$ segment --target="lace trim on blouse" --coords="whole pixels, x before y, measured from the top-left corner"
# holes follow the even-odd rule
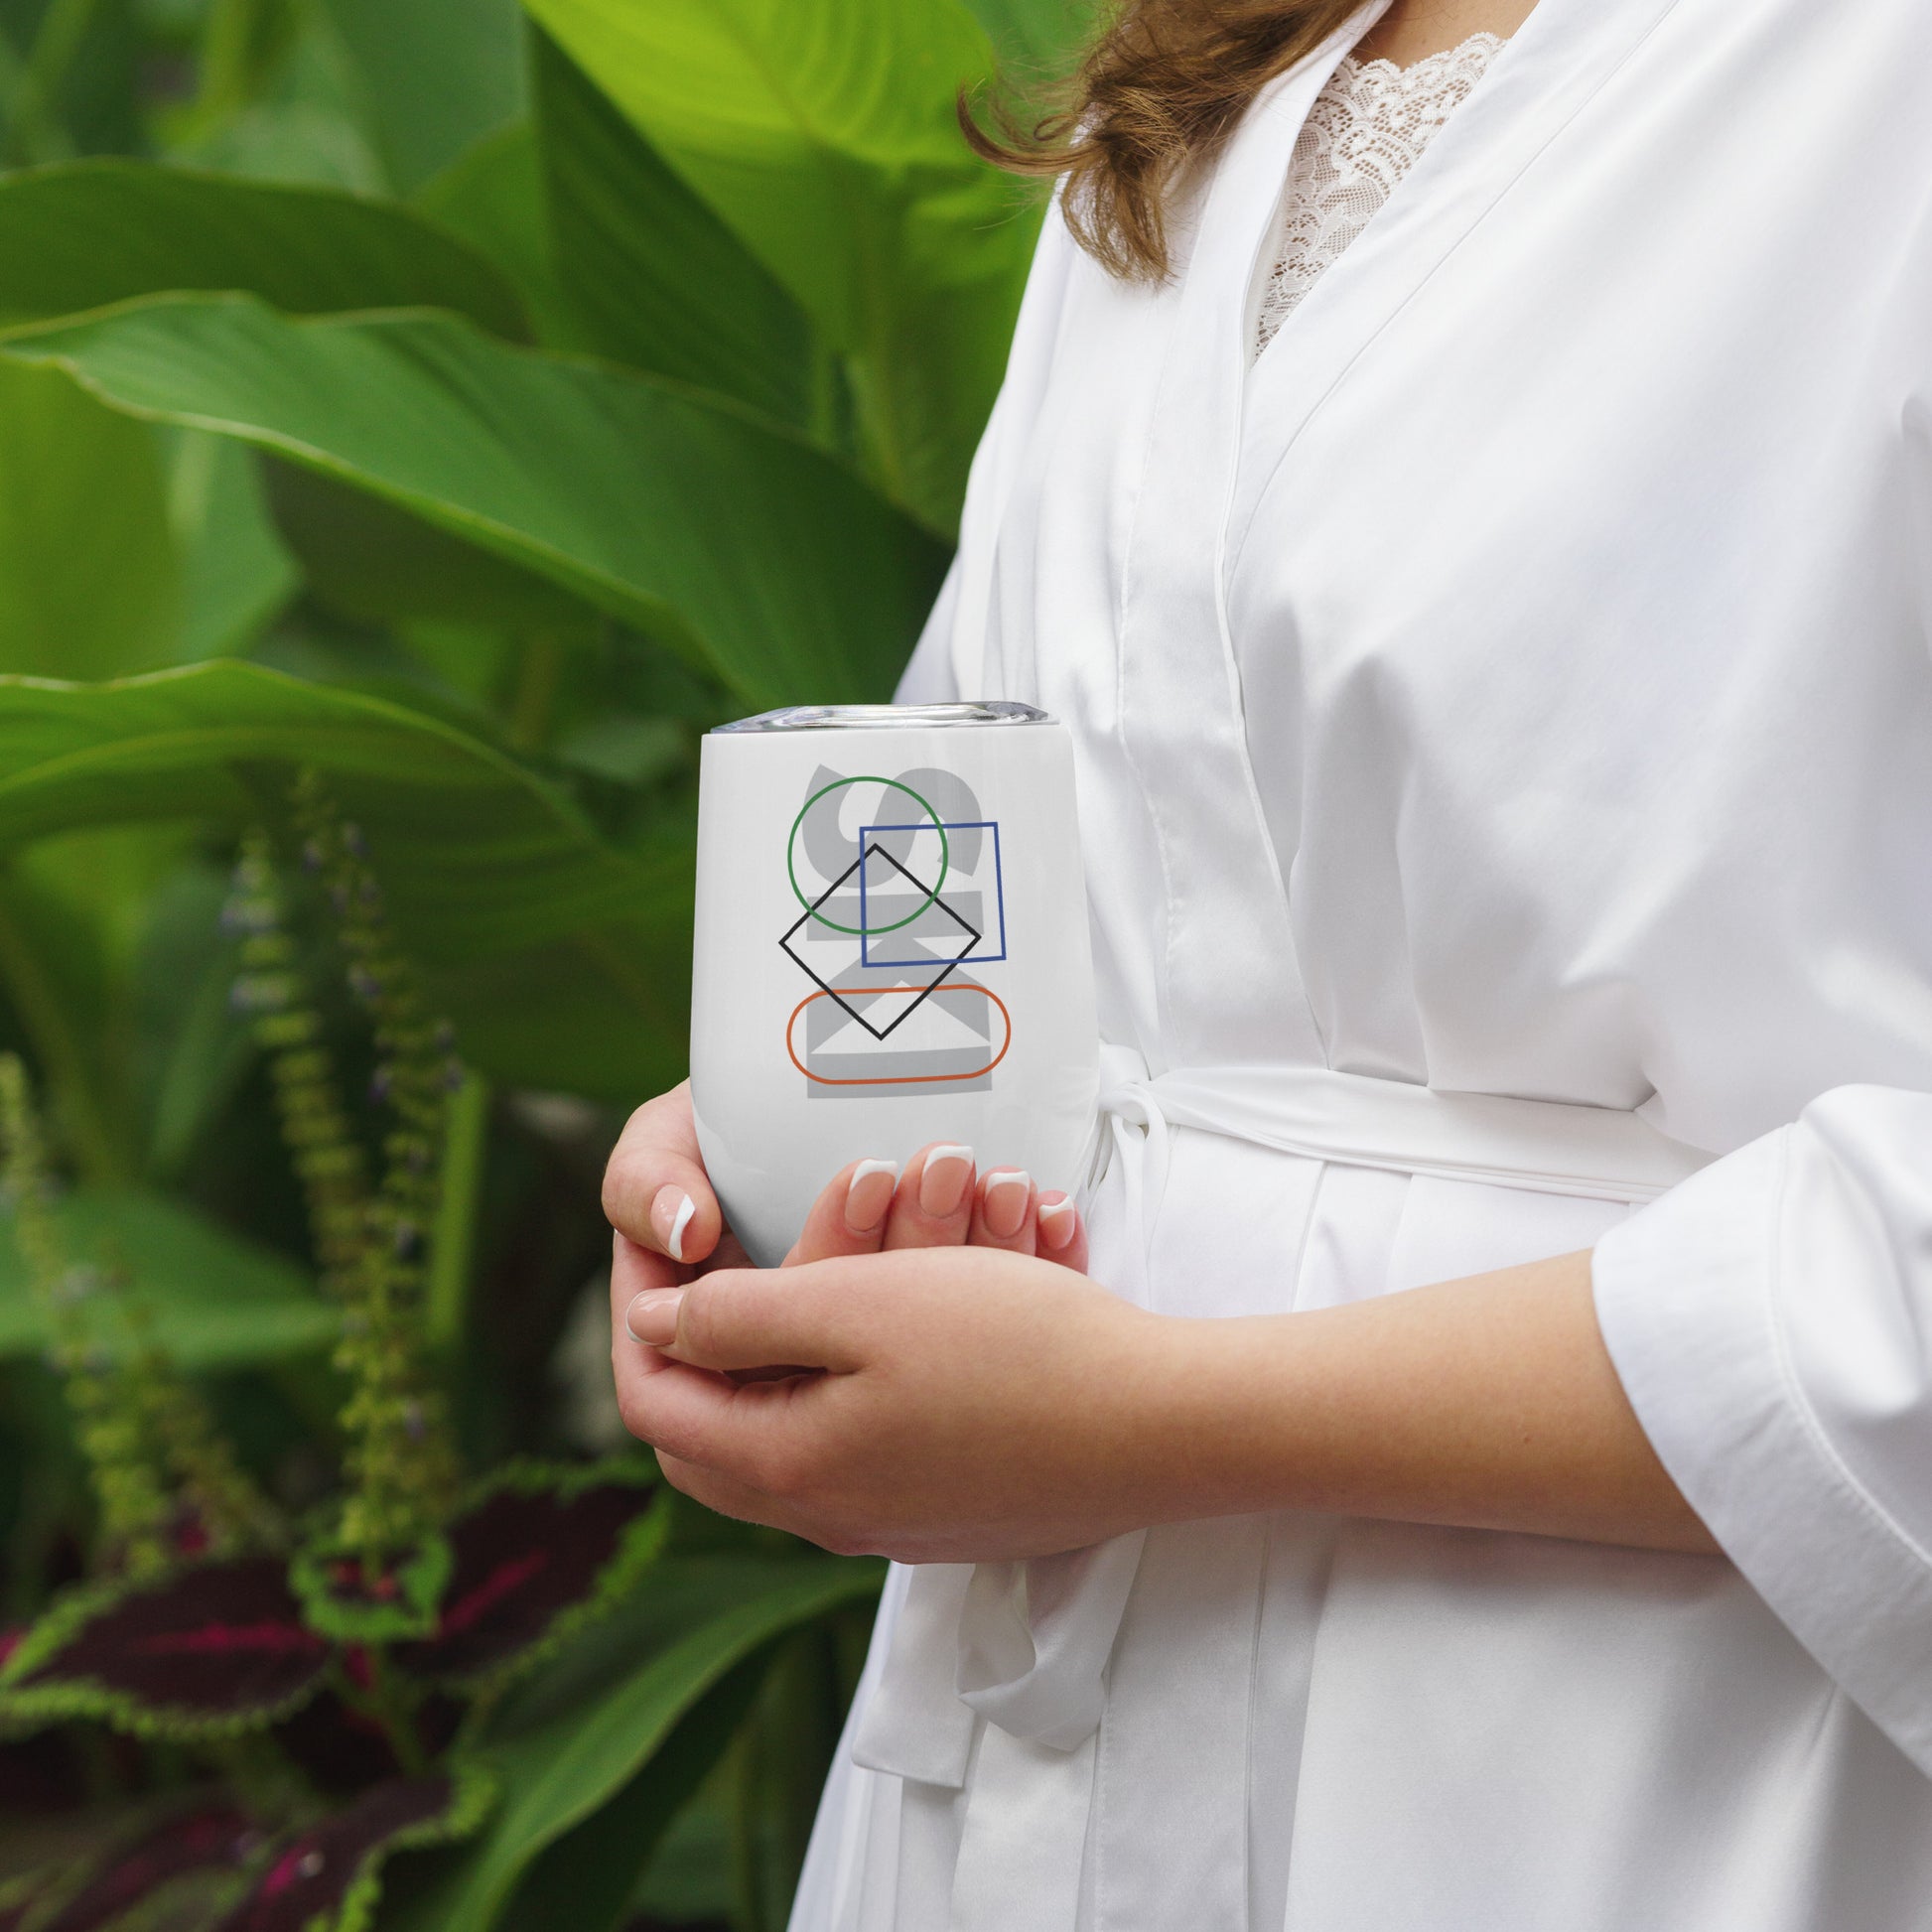
[[[1257,330],[1259,354],[1317,280],[1360,235],[1434,138],[1480,81],[1503,40],[1481,33],[1459,45],[1404,68],[1386,60],[1344,59],[1312,107],[1295,148],[1286,189],[1275,263],[1263,294]]]

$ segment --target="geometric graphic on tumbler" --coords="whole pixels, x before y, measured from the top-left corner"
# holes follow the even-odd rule
[[[784,1048],[815,1099],[872,1098],[985,1090],[1011,1043],[1012,1022],[1006,1006],[973,970],[1008,958],[1001,827],[985,816],[972,787],[955,773],[924,766],[896,775],[844,775],[821,765],[807,785],[783,855],[791,889],[802,910],[777,943],[812,985],[785,1021]]]

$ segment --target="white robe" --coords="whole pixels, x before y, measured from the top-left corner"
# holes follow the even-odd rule
[[[1031,1579],[1038,1657],[1098,1707],[1002,1705],[999,1607],[963,1614],[941,1572],[896,1572],[792,1920],[807,1932],[1869,1932],[1932,1925],[1932,13],[1919,0],[1544,0],[1479,88],[1252,368],[1247,351],[1273,212],[1302,117],[1365,16],[1259,98],[1183,219],[1177,275],[1160,291],[1112,281],[1049,222],[969,498],[961,553],[906,689],[1039,701],[1074,729],[1104,1033],[1123,1075],[1118,1157],[1092,1207],[1099,1277],[1174,1314],[1304,1310],[1590,1246],[1602,1330],[1641,1422],[1729,1561],[1291,1514],[1161,1528]],[[1459,1094],[1512,1096],[1625,1136],[1635,1173],[1589,1185],[1555,1128],[1545,1176],[1355,1148],[1360,1122],[1306,1136],[1161,1125],[1161,1094],[1246,1070],[1261,1086],[1303,1068],[1319,1092],[1439,1101],[1453,1139]],[[1543,1116],[1498,1102],[1521,1144]]]

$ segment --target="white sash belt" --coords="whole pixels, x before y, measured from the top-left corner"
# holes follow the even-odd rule
[[[1714,1157],[1668,1138],[1632,1111],[1455,1092],[1303,1066],[1251,1064],[1176,1070],[1154,1077],[1133,1049],[1102,1047],[1097,1152],[1122,1168],[1132,1280],[1109,1285],[1146,1306],[1148,1249],[1166,1180],[1171,1126],[1183,1126],[1321,1161],[1633,1204],[1650,1199],[1694,1173]],[[1144,1532],[1090,1548],[1030,1562],[926,1566],[914,1571],[873,1698],[854,1738],[859,1763],[925,1783],[962,1788],[978,1717],[1016,1737],[1069,1752],[1084,1743],[1100,1723],[1108,1661],[1141,1556]]]

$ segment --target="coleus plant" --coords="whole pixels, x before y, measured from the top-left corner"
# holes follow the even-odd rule
[[[508,1463],[467,1484],[424,1341],[422,1306],[449,1099],[463,1079],[449,1030],[432,1015],[390,930],[365,849],[313,774],[299,775],[280,818],[281,841],[308,874],[377,1047],[372,1095],[387,1124],[373,1165],[351,1127],[291,927],[290,876],[267,829],[245,838],[225,917],[240,946],[235,1002],[249,1014],[273,1078],[284,1135],[306,1194],[322,1281],[342,1307],[344,1479],[338,1497],[307,1521],[289,1521],[244,1471],[201,1396],[159,1347],[130,1284],[65,1251],[34,1104],[20,1062],[0,1057],[0,1145],[17,1237],[43,1305],[98,1508],[91,1574],[6,1641],[0,1668],[0,1726],[13,1733],[82,1720],[166,1747],[191,1768],[177,1797],[116,1819],[98,1844],[0,1888],[0,1932],[93,1932],[164,1925],[174,1932],[353,1932],[372,1917],[389,1854],[464,1838],[483,1825],[497,1794],[470,1743],[502,1691],[633,1588],[663,1542],[666,1517],[643,1465]]]

